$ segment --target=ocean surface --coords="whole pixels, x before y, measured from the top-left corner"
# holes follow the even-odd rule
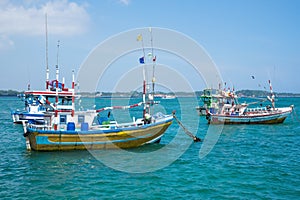
[[[175,109],[177,117],[181,120],[185,127],[202,139],[202,143],[194,143],[182,130],[175,121],[166,132],[162,139],[160,144],[153,144],[134,149],[124,150],[73,151],[61,152],[30,152],[26,150],[24,137],[22,135],[22,126],[13,124],[9,111],[17,108],[22,109],[24,103],[16,97],[0,97],[0,199],[300,199],[300,98],[281,98],[276,101],[276,107],[294,105],[296,110],[281,124],[273,125],[230,125],[214,127],[207,125],[205,118],[197,116],[195,108],[199,102],[194,98],[186,98],[161,100],[161,104],[155,106],[153,110],[170,113]],[[82,109],[92,108],[94,104],[98,108],[112,105],[137,103],[140,99],[113,99],[83,99],[81,103]],[[139,107],[129,111],[122,110],[113,112],[113,117],[119,121],[141,116]]]

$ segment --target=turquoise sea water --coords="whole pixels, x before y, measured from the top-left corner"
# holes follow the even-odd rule
[[[9,109],[22,108],[23,104],[19,99],[12,97],[7,98],[0,98],[0,155],[0,199],[300,199],[300,98],[283,98],[278,100],[277,106],[284,106],[295,105],[295,112],[290,115],[283,124],[273,125],[232,125],[224,126],[220,136],[210,152],[203,158],[199,158],[199,151],[205,143],[190,143],[190,138],[181,131],[176,122],[171,125],[162,139],[161,144],[148,145],[135,149],[128,150],[129,153],[146,156],[150,153],[167,147],[168,151],[162,151],[158,157],[151,158],[151,163],[147,160],[124,159],[114,155],[117,151],[97,151],[95,157],[95,152],[83,151],[57,152],[27,152],[25,145],[25,140],[22,135],[22,127],[12,123]],[[208,128],[205,119],[198,117],[194,106],[195,100],[191,98],[185,98],[178,100],[162,100],[157,109],[170,113],[173,109],[177,111],[177,115],[188,129],[202,139],[206,137]],[[178,159],[156,170],[151,170],[174,155],[177,151],[182,151]],[[127,167],[132,167],[133,165],[141,165],[146,172],[142,173],[126,172]],[[94,104],[109,105],[109,100],[105,99],[99,100],[84,100],[83,104]],[[114,162],[113,168],[98,158],[102,155],[111,155]],[[122,115],[120,111],[113,113],[115,118],[122,120]],[[139,109],[134,109],[129,115],[138,114]],[[120,99],[118,103],[124,103],[124,100]],[[133,100],[129,103],[139,102],[137,100]]]

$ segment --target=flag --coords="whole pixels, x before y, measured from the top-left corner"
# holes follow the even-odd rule
[[[140,33],[137,37],[137,41],[142,41],[142,39],[143,39],[141,34]]]
[[[156,56],[153,56],[152,59],[154,63],[156,60]]]
[[[144,61],[144,57],[143,57],[139,58],[139,60],[140,64],[144,64],[145,62]]]

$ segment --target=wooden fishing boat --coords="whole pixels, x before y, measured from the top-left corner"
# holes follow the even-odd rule
[[[131,148],[140,146],[149,143],[159,142],[160,139],[166,130],[171,124],[173,119],[173,115],[165,115],[161,113],[158,113],[152,116],[150,122],[145,122],[145,118],[136,119],[129,123],[122,123],[120,124],[115,121],[105,121],[101,123],[100,120],[95,120],[97,117],[97,113],[94,109],[90,111],[75,112],[74,117],[70,117],[71,113],[67,114],[65,113],[59,114],[60,123],[56,126],[46,123],[42,125],[38,124],[28,124],[24,135],[27,139],[27,148],[38,151],[72,150],[85,149],[101,149],[124,148]],[[46,121],[51,121],[54,115],[48,115]],[[66,117],[67,121],[63,122],[60,120],[65,120],[65,115]]]
[[[226,91],[219,89],[208,88],[203,90],[203,94],[200,96],[201,102],[202,100],[203,105],[196,107],[196,109],[198,113],[198,115],[203,116],[207,116],[205,115],[209,112],[214,114],[218,112],[219,112],[223,105],[227,102],[235,101],[236,105],[237,103],[237,96],[235,95],[233,91]]]
[[[247,104],[244,104],[233,106],[230,104],[225,104],[222,109],[221,113],[212,114],[210,113],[207,114],[207,119],[209,124],[270,124],[283,123],[286,118],[293,110],[293,106],[288,107],[276,108],[274,109],[267,107],[247,108]]]
[[[75,110],[75,104],[74,71],[73,74],[73,80],[71,89],[57,87],[50,90],[42,91],[33,91],[27,93],[35,96],[39,95],[39,103],[44,106],[46,111],[43,115],[43,121],[35,119],[27,121],[23,120],[24,134],[26,141],[27,150],[45,151],[66,150],[89,149],[133,148],[149,143],[158,142],[166,130],[171,124],[173,119],[173,115],[165,115],[161,113],[156,113],[151,116],[149,104],[146,101],[135,104],[126,106],[114,106],[97,109],[82,111]],[[137,119],[133,118],[129,123],[122,123],[112,120],[108,117],[104,117],[100,115],[102,111],[116,109],[128,109],[144,105],[143,116]],[[144,90],[143,99],[146,99],[146,90]],[[49,101],[51,98],[55,100],[54,104]],[[57,72],[58,75],[58,67]]]
[[[56,69],[56,80],[53,81],[50,88],[49,75],[49,71],[47,67],[46,91],[32,92],[31,95],[39,95],[39,103],[47,108],[43,118],[43,122],[36,123],[36,120],[27,121],[23,121],[24,136],[26,139],[26,145],[28,150],[45,151],[68,150],[95,149],[130,148],[137,147],[148,143],[159,142],[167,129],[173,123],[173,115],[167,115],[159,112],[154,114],[151,113],[150,105],[154,105],[153,94],[148,96],[150,101],[146,101],[146,88],[145,65],[143,65],[143,72],[144,76],[143,85],[143,101],[136,104],[125,106],[113,106],[90,110],[82,111],[75,110],[75,78],[73,70],[72,89],[65,88],[59,81],[59,72],[57,64]],[[113,119],[110,119],[110,111],[106,118],[100,115],[102,111],[116,109],[129,109],[138,106],[143,106],[142,114],[140,118],[133,117],[132,120],[126,123],[119,123]],[[54,99],[54,103],[48,100]],[[154,58],[152,63],[155,64]]]
[[[242,103],[244,104],[237,104],[232,101],[229,103],[225,103],[217,113],[207,112],[206,118],[209,124],[270,124],[283,123],[287,117],[293,110],[293,106],[276,108],[275,105],[275,96],[273,92],[272,87],[270,80],[269,81],[271,93],[271,97],[268,96],[267,99],[271,102],[272,106],[268,105],[264,107],[260,106],[255,108],[250,108],[249,105],[251,104]]]
[[[169,100],[170,99],[174,99],[177,97],[174,95],[165,95],[160,98],[162,99]]]

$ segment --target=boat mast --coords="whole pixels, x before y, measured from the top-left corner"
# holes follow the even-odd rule
[[[59,59],[58,61],[59,55],[59,48],[60,44],[59,46],[60,41],[58,39],[57,50],[57,57],[56,72],[56,91],[58,89],[59,85],[59,61],[58,63]]]
[[[270,96],[267,96],[267,97],[270,101],[272,105],[273,110],[275,110],[275,95],[274,95],[271,83],[270,79],[269,81],[268,79],[271,94],[271,98]]]
[[[72,109],[71,116],[74,117],[75,109],[75,72],[73,68],[72,73]]]
[[[56,82],[55,87],[56,95],[55,108],[56,106],[55,113],[55,117],[54,130],[57,130],[58,126],[58,101],[59,101],[58,96],[59,80],[58,82],[59,78],[59,72],[58,63],[59,47],[59,41],[58,39],[57,50],[57,58],[56,73],[56,79],[55,84]]]
[[[143,117],[145,117],[146,111],[146,77],[144,58],[145,60],[145,53],[143,39],[142,34],[139,34],[137,37],[137,41],[141,41],[142,45],[143,52],[143,56],[142,61],[143,61],[142,63],[140,59],[140,63],[143,64],[143,102],[144,106],[143,111]]]
[[[151,51],[153,67],[152,80],[152,102],[154,105],[154,94],[155,92],[154,93],[155,89],[155,72],[156,60],[156,56],[154,56],[153,49],[153,38],[152,33],[152,29],[150,26],[149,30],[151,38]]]

